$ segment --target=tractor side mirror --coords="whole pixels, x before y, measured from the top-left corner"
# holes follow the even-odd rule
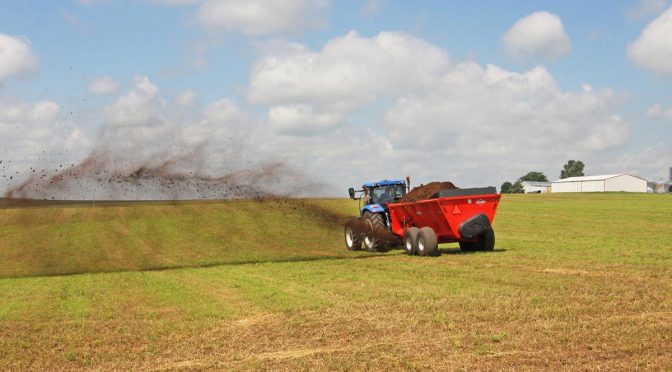
[[[354,188],[349,188],[348,190],[350,198],[353,199],[355,199],[355,192]]]

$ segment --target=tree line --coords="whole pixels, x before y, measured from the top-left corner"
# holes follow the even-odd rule
[[[507,181],[502,184],[500,190],[501,193],[525,193],[522,182],[528,181],[549,182],[547,177],[543,172],[535,171],[531,171],[521,177],[513,183]],[[583,170],[586,165],[581,161],[570,160],[561,168],[560,177],[562,179],[571,177],[584,176]]]

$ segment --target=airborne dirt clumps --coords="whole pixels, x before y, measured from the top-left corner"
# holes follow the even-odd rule
[[[422,185],[415,187],[407,194],[398,201],[399,203],[414,202],[421,200],[428,199],[437,198],[440,191],[445,190],[450,190],[459,188],[449,181],[445,181],[443,182],[431,182],[425,185]]]
[[[210,199],[249,199],[280,198],[313,193],[322,185],[318,182],[309,180],[306,176],[281,162],[266,164],[254,169],[243,169],[225,172],[220,175],[211,175],[201,172],[204,160],[194,153],[179,158],[153,159],[132,167],[124,167],[117,164],[107,156],[102,156],[95,152],[80,163],[50,172],[46,170],[31,174],[21,183],[6,190],[3,196],[7,199],[24,200],[179,200]]]

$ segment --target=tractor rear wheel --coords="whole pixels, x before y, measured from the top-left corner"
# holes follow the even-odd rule
[[[362,244],[362,223],[361,219],[357,218],[350,218],[346,223],[344,228],[346,248],[351,251],[357,251],[361,250]]]
[[[404,249],[408,255],[417,255],[417,240],[420,230],[416,227],[411,227],[406,230],[404,241]]]
[[[388,249],[385,239],[387,230],[383,218],[380,214],[372,214],[367,214],[363,221],[364,223],[364,244],[367,251],[372,252],[386,252]]]
[[[424,227],[420,229],[417,240],[417,249],[418,255],[423,256],[439,256],[438,246],[438,242],[437,237],[433,229],[429,227]]]

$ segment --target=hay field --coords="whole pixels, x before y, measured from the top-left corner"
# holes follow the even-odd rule
[[[442,246],[440,258],[408,257],[400,249],[383,254],[345,251],[339,219],[356,213],[357,202],[341,199],[109,204],[105,205],[72,204],[0,209],[0,369],[260,369],[287,370],[436,369],[672,369],[672,197],[666,195],[601,194],[504,195],[494,224],[498,236],[494,253],[461,253],[455,244]]]

